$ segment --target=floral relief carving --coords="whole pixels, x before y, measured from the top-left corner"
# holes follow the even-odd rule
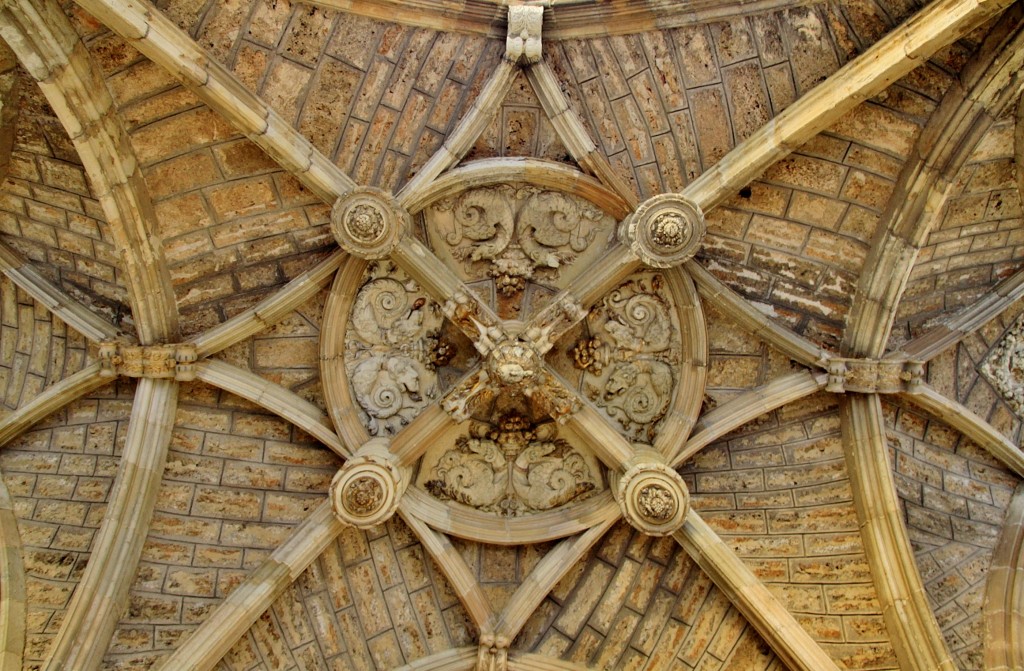
[[[658,423],[668,410],[675,386],[673,367],[682,361],[679,325],[675,323],[674,310],[662,277],[658,273],[635,276],[607,295],[588,317],[587,322],[591,336],[578,341],[569,352],[576,367],[584,371],[584,391],[590,400],[621,425],[631,440],[653,442]]]
[[[993,348],[978,370],[996,389],[1016,415],[1024,418],[1024,314],[1013,323],[1003,337]]]
[[[427,298],[417,285],[387,261],[371,263],[352,307],[345,345],[346,370],[365,425],[372,436],[394,435],[438,395],[435,367],[449,358],[451,345],[438,340],[442,319],[439,307]]]
[[[499,291],[506,296],[513,296],[524,290],[527,282],[536,279],[543,281],[554,279],[564,265],[571,262],[590,245],[599,230],[611,229],[613,222],[601,210],[577,197],[527,186],[500,185],[473,189],[453,198],[443,200],[431,207],[431,216],[455,258],[462,261],[469,272],[474,264],[487,263],[487,275],[495,279]]]
[[[539,512],[587,498],[601,487],[595,465],[566,441],[557,437],[557,428],[553,421],[535,425],[516,413],[510,413],[500,419],[497,426],[477,421],[471,423],[468,434],[458,437],[454,447],[444,452],[430,470],[423,487],[438,499],[455,501],[482,511],[510,517]]]

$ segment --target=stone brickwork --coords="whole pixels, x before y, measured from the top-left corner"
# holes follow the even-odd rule
[[[923,415],[911,408],[887,405],[885,409],[890,447],[894,454],[896,483],[917,562],[932,606],[948,645],[961,669],[971,671],[983,669],[984,626],[982,612],[986,576],[1007,507],[1019,479],[985,452],[940,421]]]
[[[629,669],[741,669],[749,671],[781,668],[775,656],[718,589],[670,537],[654,539],[638,533],[622,521],[610,530],[598,545],[561,580],[534,613],[512,648],[529,650],[580,664],[588,668]]]
[[[5,409],[12,410],[36,397],[41,390],[83,368],[91,358],[84,338],[14,285],[11,280],[4,276],[0,280],[0,362],[0,398]]]
[[[319,355],[319,342],[321,322],[328,291],[325,287],[321,292],[303,306],[260,334],[230,347],[216,356],[221,359],[293,391],[315,405],[326,411],[326,404],[320,384]]]
[[[884,625],[863,548],[846,469],[834,396],[821,393],[762,416],[702,451],[681,469],[690,489],[692,506],[737,552],[831,655],[851,668],[872,669],[896,669],[896,662]]]
[[[537,157],[576,165],[560,140],[525,75],[518,73],[512,87],[494,118],[466,156],[466,160],[503,156],[518,156]],[[573,109],[578,115],[580,109]]]
[[[223,671],[245,671],[252,668],[279,669],[391,669],[440,651],[473,644],[475,631],[455,593],[408,527],[397,518],[366,532],[348,528],[273,605],[216,667]]]
[[[941,393],[963,404],[1015,443],[1020,443],[1022,422],[985,376],[979,373],[979,366],[983,363],[1005,332],[1024,309],[1024,301],[1019,301],[1008,309],[965,338],[961,342],[938,355],[928,365],[927,381]]]
[[[185,384],[179,394],[180,404],[154,517],[126,612],[119,624],[106,662],[114,668],[149,668],[153,661],[178,645],[182,638],[205,620],[211,609],[271,553],[326,495],[330,480],[340,463],[335,455],[283,420],[253,407],[243,400],[200,383]]]
[[[88,559],[91,542],[103,516],[126,433],[134,384],[110,384],[59,411],[4,447],[0,454],[0,470],[13,499],[22,541],[27,583],[28,613],[26,628],[25,669],[38,668],[59,628],[63,614]]]
[[[0,232],[3,240],[72,296],[127,331],[132,331],[130,311],[126,304],[127,294],[119,271],[117,254],[98,201],[94,197],[79,158],[70,140],[36,85],[22,72],[20,112],[15,120],[14,137],[8,172],[0,196]]]
[[[723,315],[711,302],[701,300],[708,329],[709,352],[703,412],[726,402],[740,393],[764,384],[777,377],[796,370],[789,357],[744,330]]]
[[[931,233],[919,254],[894,326],[893,340],[897,342],[921,334],[943,313],[955,312],[970,305],[990,290],[989,286],[1019,270],[1024,258],[1024,233],[1021,229],[1024,216],[1017,184],[1013,151],[1014,124],[1011,114],[999,121],[974,151],[954,179],[940,224]]]

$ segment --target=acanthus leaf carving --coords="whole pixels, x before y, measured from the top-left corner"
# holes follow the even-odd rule
[[[452,248],[452,255],[466,264],[468,269],[477,263],[487,263],[487,275],[495,279],[499,290],[506,296],[513,296],[524,290],[527,282],[538,277],[553,278],[565,264],[573,260],[590,245],[599,229],[612,229],[612,220],[597,208],[582,199],[557,192],[526,186],[499,185],[472,189],[454,198],[438,202],[431,209],[432,217],[436,220],[441,240]]]
[[[659,274],[643,274],[630,279],[608,294],[587,318],[590,335],[576,342],[569,352],[575,366],[584,372],[584,389],[587,397],[621,426],[632,440],[652,442],[660,419],[668,412],[676,382],[672,369],[682,358],[679,330],[662,278]]]
[[[497,426],[477,421],[471,423],[467,435],[460,436],[453,447],[445,452],[430,471],[423,485],[426,490],[440,500],[452,500],[479,510],[508,517],[544,511],[587,498],[600,487],[599,477],[589,460],[566,441],[557,437],[557,428],[553,422],[533,424],[517,413],[509,413],[500,419]]]
[[[440,341],[441,309],[388,260],[369,264],[363,284],[356,296],[350,315],[350,327],[346,335],[346,369],[355,398],[362,412],[364,424],[372,436],[393,435],[416,416],[437,394],[437,353],[439,348],[446,350],[450,345]]]

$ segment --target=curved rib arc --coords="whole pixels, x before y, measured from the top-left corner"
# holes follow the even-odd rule
[[[706,212],[733,195],[740,189],[759,177],[766,169],[827,128],[856,105],[876,94],[913,69],[942,47],[955,41],[1011,4],[1010,0],[938,0],[925,7],[899,27],[895,28],[858,56],[794,102],[782,112],[736,146],[711,168],[705,171],[682,191],[683,195],[699,205]]]
[[[200,358],[208,356],[225,349],[272,326],[310,299],[317,291],[330,282],[338,268],[345,262],[348,256],[343,250],[337,250],[313,268],[300,274],[268,298],[222,323],[191,339]]]
[[[78,4],[150,59],[163,67],[238,130],[259,146],[283,168],[293,174],[301,183],[329,204],[357,185],[266,103],[246,88],[235,75],[222,66],[147,0],[137,0],[127,3],[116,0],[76,0]]]
[[[943,395],[932,387],[923,384],[917,391],[901,393],[900,396],[942,420],[984,449],[1019,476],[1024,479],[1024,451],[995,428],[964,405]]]
[[[102,386],[111,382],[111,378],[101,374],[101,363],[95,362],[78,372],[48,387],[29,402],[4,417],[0,422],[0,447],[5,445],[35,424],[66,405]]]
[[[419,540],[448,580],[482,637],[494,632],[497,618],[483,589],[463,557],[455,548],[447,537],[435,531],[419,518],[410,505],[408,497],[403,497],[399,507],[399,514]]]
[[[287,588],[326,548],[342,531],[343,525],[334,514],[330,501],[326,500],[314,509],[310,514],[270,556],[229,594],[194,632],[157,667],[160,671],[207,671],[213,668],[230,649]]]
[[[750,334],[762,339],[799,363],[812,368],[824,368],[831,355],[821,347],[772,320],[747,300],[725,285],[695,260],[691,259],[684,264],[697,286],[699,292],[704,298]]]
[[[72,328],[94,342],[124,338],[123,334],[112,324],[108,322],[79,301],[70,296],[58,286],[43,275],[39,271],[5,243],[0,242],[0,266],[5,274],[18,286],[44,307]]]
[[[904,523],[897,496],[890,462],[880,399],[877,394],[848,394],[839,401],[843,447],[862,539],[884,619],[901,669],[909,671],[955,671],[955,667],[927,598]]]
[[[678,468],[708,445],[730,432],[763,414],[787,404],[809,396],[824,388],[828,378],[826,373],[813,374],[807,370],[777,378],[763,385],[742,393],[702,416],[697,422],[684,446],[668,458],[671,466]]]
[[[22,553],[22,544],[12,499],[2,477],[0,477],[0,669],[22,669],[26,635],[26,611],[27,601],[26,578]]]
[[[788,668],[794,671],[838,671],[838,666],[800,625],[792,615],[729,547],[696,512],[690,509],[683,527],[672,535],[695,562],[712,580],[761,636]]]
[[[923,362],[931,360],[995,318],[1024,296],[1024,270],[1019,270],[958,314],[937,325],[919,337],[904,344],[897,350],[886,354],[886,359],[904,359]]]
[[[157,217],[127,133],[113,109],[114,105],[99,71],[59,5],[54,0],[19,0],[7,3],[0,12],[0,33],[13,48],[21,62],[37,82],[75,146],[103,212],[120,256],[120,266],[126,277],[131,306],[141,344],[172,341],[178,337],[178,315],[172,285],[160,242],[153,230]]]
[[[90,556],[83,575],[75,590],[44,665],[47,671],[77,670],[84,671],[99,667],[108,649],[116,626],[124,611],[149,529],[164,468],[177,406],[178,384],[172,380],[142,378],[137,387],[124,447],[118,465],[117,476],[98,532],[92,544]]]
[[[458,163],[472,147],[495,115],[512,86],[519,69],[515,64],[502,58],[467,112],[437,150],[410,181],[396,194],[396,198],[402,207],[412,212],[418,211],[414,204],[422,199],[424,191],[429,190],[433,182],[446,170]]]
[[[255,374],[219,360],[211,359],[196,364],[196,378],[245,399],[285,419],[320,441],[342,458],[349,458],[352,454],[334,431],[326,414],[314,405],[285,388]]]
[[[990,32],[978,55],[965,69],[966,83],[949,89],[919,136],[909,161],[904,164],[891,198],[881,218],[858,284],[840,351],[849,356],[881,357],[884,352],[899,305],[914,266],[918,252],[932,230],[936,226],[957,174],[998,113],[1024,84],[1016,77],[1024,65],[1024,22],[1019,11],[1011,11]]]

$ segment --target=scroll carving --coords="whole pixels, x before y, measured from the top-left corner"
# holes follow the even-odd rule
[[[416,416],[438,394],[435,368],[451,356],[451,344],[440,341],[442,317],[439,307],[422,292],[417,285],[387,261],[371,263],[353,305],[346,340],[346,370],[366,427],[373,436],[391,436]]]
[[[632,441],[652,442],[657,425],[669,408],[675,385],[673,366],[681,362],[681,345],[673,308],[661,276],[655,273],[635,276],[610,293],[587,319],[591,336],[579,340],[569,352],[576,367],[584,371],[584,390],[589,399],[621,425]]]
[[[1013,324],[993,348],[979,368],[979,372],[991,383],[1017,416],[1024,418],[1024,314],[1013,323]]]
[[[499,291],[506,296],[515,296],[524,290],[529,280],[549,281],[557,277],[561,268],[573,260],[590,245],[599,230],[609,230],[612,225],[611,219],[596,207],[577,197],[527,186],[502,185],[469,190],[455,198],[441,201],[431,208],[431,216],[455,258],[463,261],[468,271],[476,264],[487,264],[486,274],[495,279]]]
[[[468,434],[458,438],[454,447],[445,452],[430,471],[424,485],[426,490],[440,500],[452,500],[482,511],[509,517],[544,511],[589,497],[601,486],[595,465],[566,441],[557,437],[557,426],[551,422],[532,424],[519,413],[509,413],[501,418],[496,426],[483,422],[471,422]]]

